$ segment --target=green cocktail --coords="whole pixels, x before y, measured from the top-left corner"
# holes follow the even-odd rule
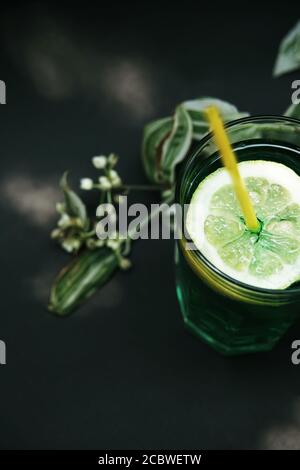
[[[222,166],[219,155],[211,136],[205,137],[184,168],[177,189],[177,202],[183,206],[194,201],[201,203],[205,218],[203,222],[203,237],[197,237],[197,219],[194,220],[196,229],[191,230],[191,217],[198,211],[188,213],[187,227],[193,235],[190,240],[187,229],[176,247],[176,279],[178,296],[186,326],[220,352],[230,354],[270,350],[296,318],[300,309],[300,287],[297,281],[300,277],[300,204],[296,204],[295,188],[298,178],[293,172],[300,174],[300,121],[277,117],[244,118],[227,125],[227,132],[238,159],[244,167],[257,167],[255,177],[250,175],[247,182],[261,223],[261,234],[248,234],[244,228],[242,216],[239,212],[227,186],[219,187],[220,180],[215,177]],[[208,184],[206,179],[209,174],[212,197],[207,196],[207,208],[205,204]],[[283,187],[273,184],[276,174],[283,183]],[[295,186],[289,176],[289,170],[296,181]],[[258,166],[258,160],[264,161]],[[286,173],[279,168],[286,168]]]

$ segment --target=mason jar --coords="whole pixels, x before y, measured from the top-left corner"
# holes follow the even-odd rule
[[[176,282],[177,293],[183,317],[186,327],[198,337],[220,352],[229,355],[270,350],[293,323],[300,313],[300,282],[282,290],[261,288],[246,284],[230,277],[216,267],[198,249],[188,249],[191,243],[185,226],[175,248]],[[300,175],[300,121],[278,116],[258,116],[244,118],[228,123],[225,127],[234,151],[240,161],[247,160],[266,160],[279,162],[289,167]],[[181,171],[176,190],[176,201],[182,208],[182,213],[186,215],[185,206],[190,203],[193,194],[200,182],[210,174],[222,166],[220,156],[214,142],[212,134],[208,134],[191,153]]]

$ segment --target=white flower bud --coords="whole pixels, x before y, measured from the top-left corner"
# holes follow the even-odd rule
[[[104,246],[104,240],[97,240],[96,242],[95,240],[95,245],[96,247],[100,247]]]
[[[61,214],[65,211],[65,204],[60,202],[59,201],[56,205],[56,211]]]
[[[113,187],[117,187],[121,185],[122,182],[121,179],[118,174],[115,170],[110,170],[109,173],[109,177],[111,181],[111,183]]]
[[[100,240],[98,239],[96,240],[92,238],[91,238],[86,241],[87,248],[88,247],[89,249],[100,248],[98,247],[103,247],[105,242],[103,241],[105,240]]]
[[[73,248],[72,243],[67,242],[69,241],[63,241],[62,244],[62,246],[65,250],[66,251],[69,253],[71,253],[73,250]]]
[[[118,194],[116,194],[114,198],[114,201],[120,205],[121,205],[125,204],[126,200],[126,196]]]
[[[114,170],[110,170],[109,173],[109,175],[110,179],[115,180],[113,179],[119,178],[119,177],[118,173]]]
[[[114,154],[110,154],[108,157],[108,164],[112,167],[116,165],[118,161],[118,159],[117,155]]]
[[[92,249],[94,249],[96,245],[96,244],[95,240],[91,238],[92,239],[88,239],[87,238],[86,243],[87,248]]]
[[[92,158],[92,162],[95,168],[98,169],[103,169],[105,168],[107,164],[107,160],[106,156],[102,156],[103,155],[99,156],[95,156]]]
[[[114,250],[118,249],[119,245],[119,242],[118,241],[109,239],[107,242],[107,246],[113,250]]]
[[[84,190],[91,190],[93,187],[93,180],[89,178],[84,178],[80,180],[80,188]]]
[[[80,247],[81,242],[77,239],[67,239],[62,242],[62,246],[66,251],[72,253],[70,252],[77,251]]]
[[[130,260],[126,258],[123,258],[121,259],[119,264],[121,269],[125,270],[129,269],[132,265],[131,261]]]
[[[69,226],[71,222],[71,220],[68,214],[64,213],[59,220],[57,224],[59,225],[57,226],[64,228]]]
[[[112,181],[112,185],[113,187],[117,187],[121,186],[122,182],[120,178],[119,177],[117,178]]]
[[[101,189],[106,190],[112,189],[111,188],[112,186],[110,181],[109,180],[106,176],[101,176],[99,179],[99,184],[100,182]]]
[[[59,238],[61,234],[61,230],[56,228],[57,229],[53,229],[51,233],[51,238],[54,239]]]

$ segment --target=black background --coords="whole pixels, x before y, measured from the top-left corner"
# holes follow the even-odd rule
[[[173,269],[173,244],[169,241],[138,241],[133,250],[134,269],[127,273],[120,273],[73,316],[62,319],[49,314],[45,307],[51,280],[68,259],[48,237],[55,221],[54,204],[58,199],[57,182],[63,170],[70,169],[74,187],[82,176],[95,176],[89,159],[94,155],[115,151],[120,155],[120,172],[129,183],[146,182],[140,159],[140,147],[143,125],[150,120],[171,114],[176,104],[185,99],[206,95],[228,100],[251,114],[281,114],[290,103],[292,79],[300,78],[298,73],[276,79],[272,79],[272,69],[280,40],[298,19],[299,13],[292,2],[268,3],[243,2],[222,8],[186,1],[179,3],[146,2],[95,6],[88,3],[51,5],[37,3],[1,8],[0,28],[1,32],[0,77],[7,84],[7,104],[1,107],[0,147],[1,258],[1,291],[0,336],[7,344],[7,366],[0,366],[0,445],[2,449],[181,448],[213,449],[270,448],[298,448],[300,441],[300,368],[291,364],[291,341],[300,337],[300,325],[295,325],[271,353],[233,358],[222,357],[185,331],[175,295]],[[147,202],[156,201],[148,194]]]

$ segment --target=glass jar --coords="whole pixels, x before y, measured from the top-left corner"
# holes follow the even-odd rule
[[[176,278],[177,293],[185,324],[191,331],[218,351],[230,355],[251,352],[271,350],[300,313],[300,284],[296,284],[284,290],[267,289],[250,286],[228,276],[213,265],[200,251],[188,249],[190,241],[184,229],[182,236],[177,242],[175,250]],[[281,162],[295,171],[300,175],[300,121],[278,116],[259,116],[240,119],[229,123],[225,127],[231,143],[239,161],[260,159]],[[176,202],[180,204],[184,213],[184,206],[189,203],[195,190],[203,179],[222,165],[219,155],[211,134],[207,134],[187,160],[178,181],[176,193]]]

